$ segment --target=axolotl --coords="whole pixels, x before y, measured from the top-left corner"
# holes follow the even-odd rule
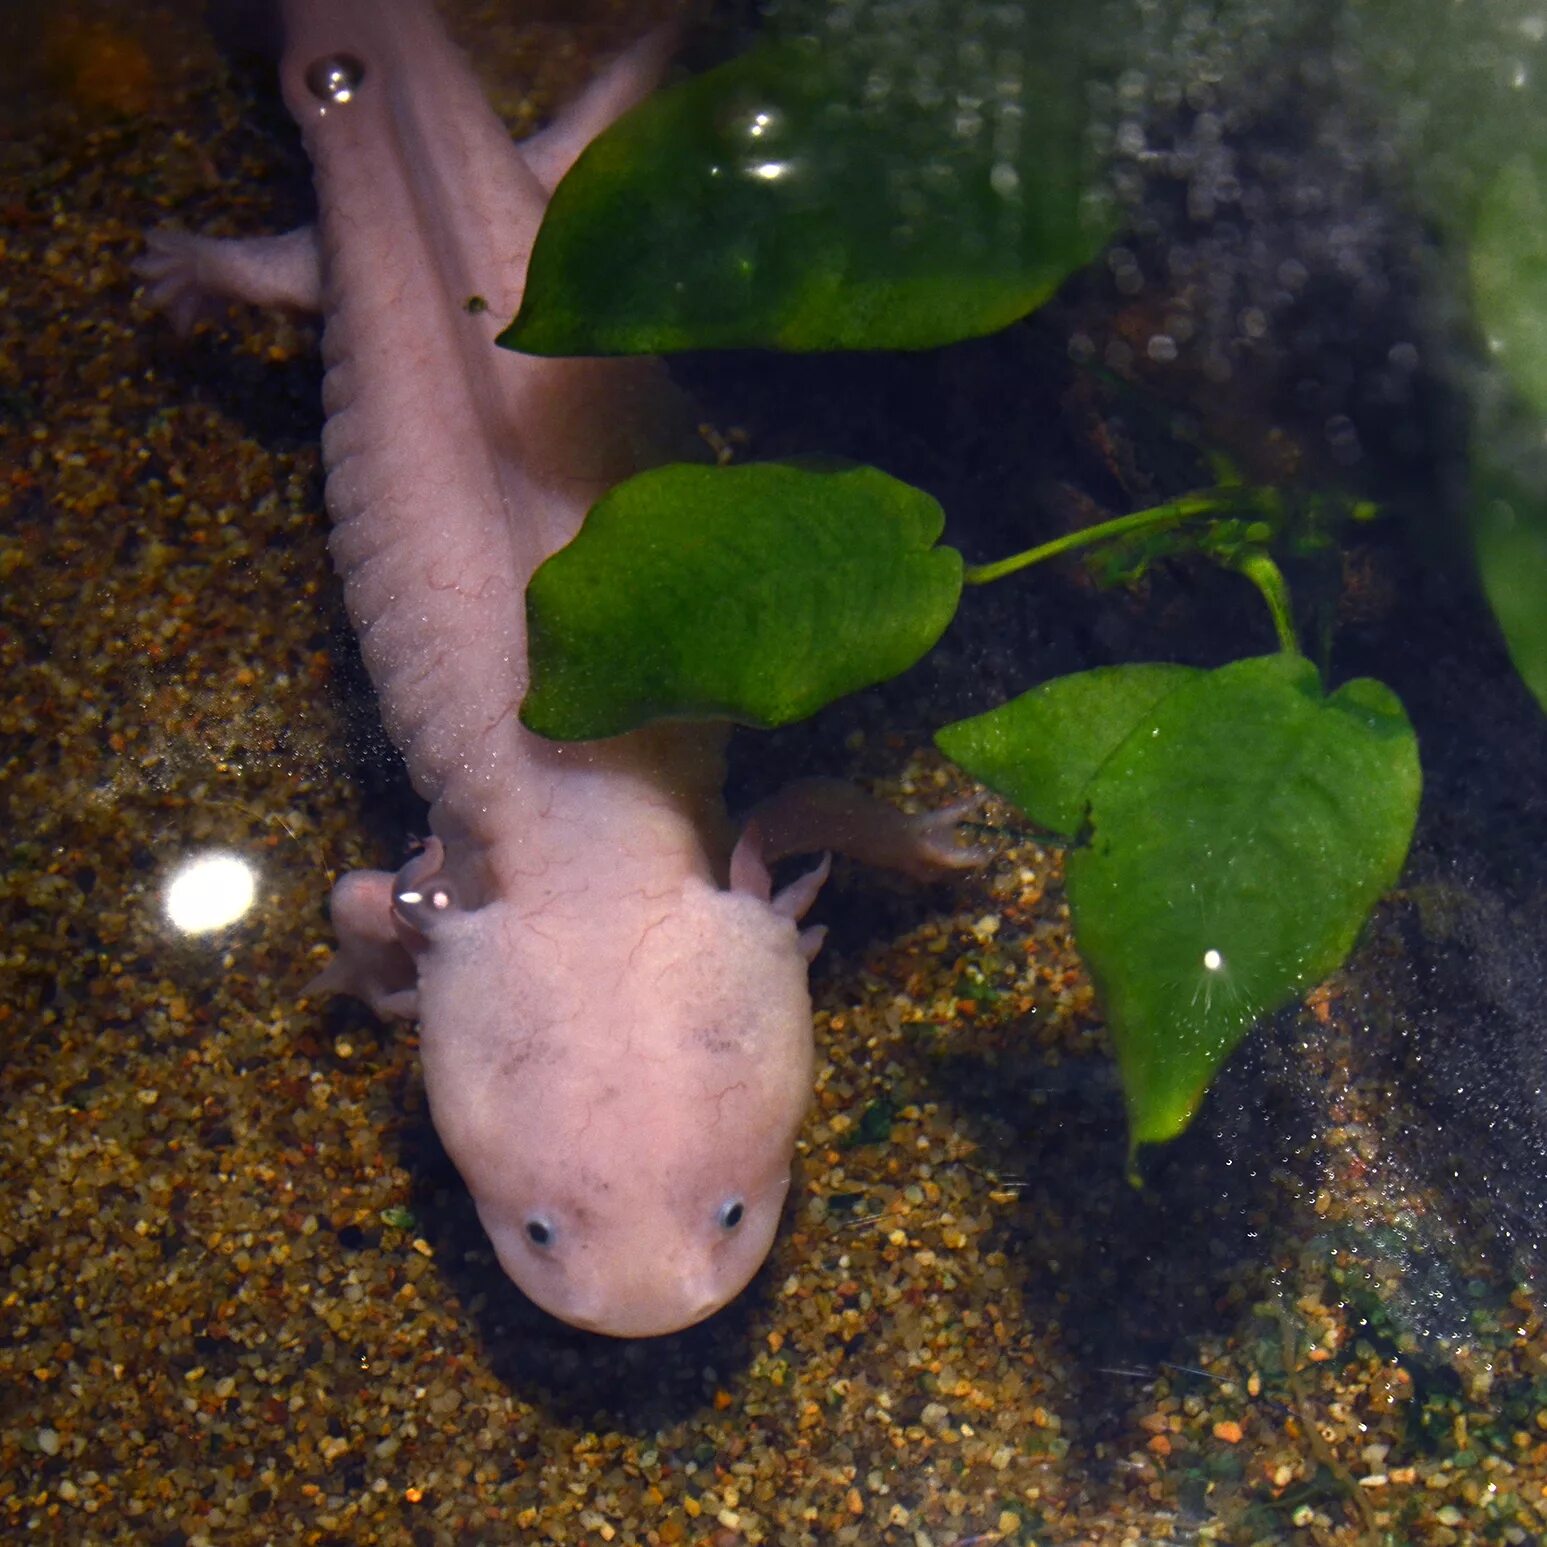
[[[798,924],[824,879],[825,862],[775,893],[769,871],[776,857],[837,847],[926,875],[973,859],[950,847],[951,814],[912,822],[827,784],[776,797],[735,836],[722,799],[722,728],[687,724],[654,727],[598,743],[559,745],[530,734],[517,716],[527,682],[523,593],[533,569],[575,535],[590,505],[617,480],[672,454],[679,405],[658,361],[529,359],[495,347],[494,332],[519,307],[529,253],[552,188],[594,135],[651,89],[672,47],[667,33],[650,35],[612,64],[543,132],[514,144],[424,0],[283,0],[282,90],[315,169],[317,223],[282,237],[227,240],[154,233],[139,267],[151,302],[186,327],[214,300],[237,298],[323,314],[323,452],[333,557],[386,727],[429,810],[430,837],[400,871],[347,873],[330,898],[339,950],[314,988],[356,994],[383,1016],[418,1019],[430,1114],[506,1273],[537,1304],[573,1325],[627,1338],[666,1333],[702,1320],[745,1287],[771,1248],[814,1075],[808,967],[822,934]]]

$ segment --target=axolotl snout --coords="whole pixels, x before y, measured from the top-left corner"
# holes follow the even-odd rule
[[[387,728],[428,808],[431,837],[399,873],[353,872],[336,885],[331,908],[340,948],[316,987],[356,994],[384,1015],[418,1018],[430,1113],[508,1275],[538,1304],[574,1325],[624,1337],[664,1333],[695,1323],[738,1294],[764,1259],[777,1227],[814,1062],[807,971],[821,932],[799,928],[826,866],[773,894],[767,866],[780,855],[837,847],[924,873],[972,860],[949,850],[946,821],[914,826],[831,788],[778,799],[734,838],[721,799],[722,732],[707,726],[664,726],[595,744],[559,746],[529,734],[516,716],[526,685],[524,586],[538,563],[573,537],[590,505],[619,478],[671,455],[684,418],[656,362],[531,359],[497,349],[492,336],[519,305],[528,254],[553,185],[593,136],[652,87],[670,43],[649,37],[603,73],[549,129],[514,146],[423,0],[284,0],[283,92],[314,164],[318,223],[288,236],[223,242],[163,232],[139,265],[150,301],[187,326],[213,296],[316,309],[323,315],[326,494],[333,555]]]

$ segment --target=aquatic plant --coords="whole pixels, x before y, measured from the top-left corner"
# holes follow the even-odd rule
[[[1408,169],[1409,194],[1464,265],[1472,323],[1486,360],[1466,362],[1458,371],[1471,411],[1467,522],[1478,574],[1516,669],[1539,703],[1547,710],[1547,140],[1541,131],[1547,109],[1547,27],[1538,7],[1523,0],[1460,7],[1447,0],[1352,0],[1338,15],[1337,39],[1381,106],[1383,127]]]
[[[1269,610],[1280,650],[1209,671],[1160,663],[1106,667],[1044,682],[999,709],[940,728],[940,750],[1070,847],[1066,874],[1076,937],[1104,1001],[1119,1060],[1133,1147],[1179,1135],[1223,1062],[1255,1022],[1306,992],[1342,965],[1379,896],[1398,881],[1416,821],[1421,781],[1416,737],[1395,694],[1368,677],[1328,687],[1301,649],[1280,559],[1333,548],[1343,527],[1376,513],[1354,496],[1250,484],[1216,453],[1210,483],[1162,504],[1088,527],[995,563],[971,566],[938,542],[944,515],[931,497],[875,469],[825,461],[664,467],[629,480],[597,503],[578,538],[538,571],[528,595],[533,683],[521,716],[534,731],[563,740],[613,735],[659,718],[714,717],[762,727],[781,725],[910,666],[938,640],[964,592],[1081,547],[1105,582],[1134,580],[1159,560],[1200,557],[1252,581]],[[1079,109],[1089,58],[1074,32],[1055,30],[1049,46],[999,56],[1040,61],[1004,89],[1022,111],[980,101],[980,132],[935,134],[841,48],[831,57],[778,40],[654,98],[596,142],[557,191],[533,255],[527,295],[502,344],[557,355],[757,346],[789,350],[923,348],[992,331],[1035,309],[1101,249],[1114,223]],[[1547,162],[1511,160],[1480,203],[1472,252],[1476,314],[1516,371],[1507,408],[1479,407],[1473,460],[1478,564],[1512,656],[1533,693],[1547,701],[1547,479],[1530,476],[1515,447],[1547,412],[1547,253],[1537,219]]]

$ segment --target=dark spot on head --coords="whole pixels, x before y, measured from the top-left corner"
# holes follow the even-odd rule
[[[539,1068],[560,1062],[559,1051],[551,1039],[535,1032],[523,1037],[503,1051],[492,1077],[495,1082],[514,1079],[524,1073],[529,1075]]]

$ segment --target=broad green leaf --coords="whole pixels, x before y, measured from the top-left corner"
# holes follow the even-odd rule
[[[1491,354],[1537,412],[1547,412],[1547,154],[1519,155],[1506,162],[1486,187],[1478,212],[1470,255],[1471,280],[1476,313]]]
[[[558,187],[535,244],[521,310],[498,340],[506,347],[543,355],[658,353],[700,348],[759,346],[793,350],[929,347],[997,330],[1034,309],[1102,247],[1110,221],[1093,200],[1084,139],[1082,76],[1050,38],[997,62],[1020,81],[1010,114],[991,79],[972,111],[921,102],[902,83],[916,74],[916,59],[873,61],[851,49],[818,47],[810,38],[775,41],[646,101],[592,143]]]
[[[1196,669],[1159,662],[1094,669],[1049,681],[990,712],[943,727],[934,737],[940,750],[974,777],[1014,803],[1032,822],[1068,837],[1077,837],[1085,820],[1089,785],[1098,769],[1161,698],[1204,674]]]
[[[1278,655],[1244,660],[1205,675],[1160,699],[1097,772],[1089,787],[1091,843],[1070,856],[1066,874],[1076,937],[1104,999],[1121,1069],[1132,1145],[1171,1139],[1186,1127],[1215,1072],[1252,1024],[1322,981],[1344,961],[1372,907],[1399,876],[1414,826],[1421,784],[1416,741],[1400,702],[1381,683],[1361,678],[1324,697],[1315,669],[1301,657]]]
[[[526,593],[532,685],[520,713],[526,726],[549,738],[578,741],[618,734],[655,720],[720,718],[768,728],[800,719],[835,699],[904,671],[932,646],[956,611],[963,565],[955,549],[933,546],[943,527],[942,509],[930,496],[871,467],[770,462],[722,469],[677,463],[630,478],[593,507],[578,537],[538,569]]]
[[[1547,712],[1547,459],[1535,454],[1507,467],[1494,465],[1500,448],[1485,445],[1474,448],[1471,529],[1480,577],[1516,669],[1543,709]]]
[[[1547,703],[1547,465],[1540,448],[1547,411],[1547,34],[1536,0],[1506,0],[1460,5],[1438,0],[1357,0],[1343,11],[1346,56],[1361,60],[1386,99],[1382,113],[1411,168],[1414,197],[1447,234],[1466,245],[1473,309],[1490,358],[1523,400],[1517,403],[1486,373],[1474,373],[1470,382],[1474,410],[1471,527],[1481,579],[1517,669],[1544,709]]]

